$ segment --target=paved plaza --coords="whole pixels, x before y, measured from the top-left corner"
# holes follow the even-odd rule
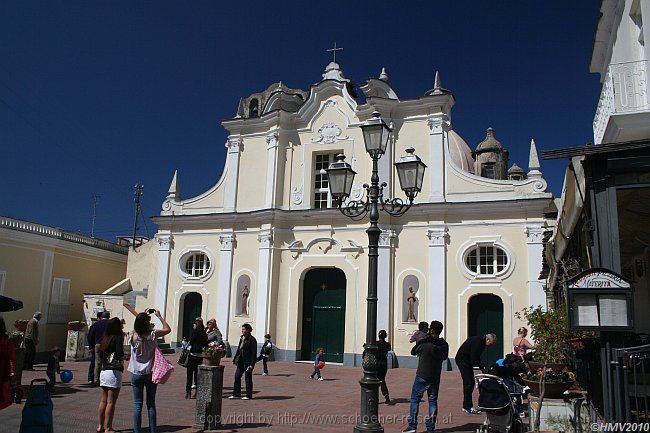
[[[323,371],[324,381],[310,381],[308,377],[313,369],[310,363],[269,363],[270,376],[261,376],[261,365],[256,367],[254,377],[254,399],[249,401],[226,399],[232,389],[234,366],[226,358],[223,409],[224,424],[222,432],[352,432],[359,409],[359,379],[362,373],[361,367],[327,365]],[[75,378],[68,384],[57,384],[57,392],[53,395],[54,411],[54,429],[56,433],[95,432],[97,403],[102,390],[86,385],[87,363],[62,363],[62,369],[72,370]],[[158,387],[157,396],[158,432],[197,432],[192,428],[196,400],[184,400],[185,369],[177,365],[169,382]],[[438,432],[473,432],[483,420],[483,415],[469,415],[461,412],[461,386],[459,372],[443,372],[439,401]],[[389,371],[387,379],[394,405],[379,404],[380,414],[386,432],[399,432],[406,426],[409,404],[408,400],[415,370],[402,368]],[[114,428],[122,432],[132,432],[132,392],[129,386],[130,374],[125,371],[124,384],[117,405]],[[17,433],[21,418],[22,405],[13,405],[0,412],[0,432]],[[24,372],[23,383],[27,384],[32,378],[45,377],[44,365],[38,365],[35,372]],[[427,412],[424,401],[421,405],[421,415]],[[146,410],[143,414],[143,426],[147,425]],[[418,431],[427,430],[420,424]],[[177,356],[172,356],[174,364]]]

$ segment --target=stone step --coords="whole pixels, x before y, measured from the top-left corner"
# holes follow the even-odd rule
[[[162,350],[171,348],[171,345],[168,343],[158,343],[158,347]]]
[[[172,348],[164,348],[166,349],[160,348],[161,352],[165,355],[175,354],[177,352]]]

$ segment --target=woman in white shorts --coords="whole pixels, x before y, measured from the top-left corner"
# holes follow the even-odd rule
[[[104,337],[100,346],[100,385],[102,389],[102,395],[98,409],[98,423],[97,432],[114,433],[112,425],[116,402],[122,385],[123,365],[124,354],[123,349],[124,340],[121,320],[115,317],[109,320]]]

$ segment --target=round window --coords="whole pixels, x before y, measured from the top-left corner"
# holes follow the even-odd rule
[[[203,253],[193,253],[186,257],[185,261],[184,266],[185,273],[192,277],[200,277],[206,275],[210,268],[210,261],[207,255]]]
[[[508,267],[508,257],[504,249],[494,245],[490,245],[488,246],[476,246],[468,251],[465,260],[465,264],[469,271],[475,274],[482,275],[493,275],[501,273]]]

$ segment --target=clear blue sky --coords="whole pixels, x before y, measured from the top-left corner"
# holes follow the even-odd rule
[[[234,116],[239,99],[279,81],[303,89],[318,81],[331,56],[324,51],[335,41],[345,50],[337,57],[346,75],[359,85],[385,67],[400,98],[417,97],[432,87],[435,70],[439,70],[445,87],[453,91],[458,101],[452,112],[453,126],[473,148],[484,138],[486,128],[492,126],[498,139],[510,150],[511,160],[526,168],[530,138],[534,137],[541,150],[583,144],[593,140],[591,126],[600,90],[599,76],[587,72],[599,4],[595,1],[375,1],[350,2],[94,1],[13,1],[0,3],[0,214],[90,233],[92,193],[101,194],[95,236],[111,239],[120,234],[130,234],[133,215],[133,185],[145,184],[143,205],[146,216],[158,214],[174,169],[178,169],[185,198],[205,191],[219,179],[225,157],[225,132],[218,121]],[[566,161],[542,161],[542,169],[555,195],[560,193]]]

